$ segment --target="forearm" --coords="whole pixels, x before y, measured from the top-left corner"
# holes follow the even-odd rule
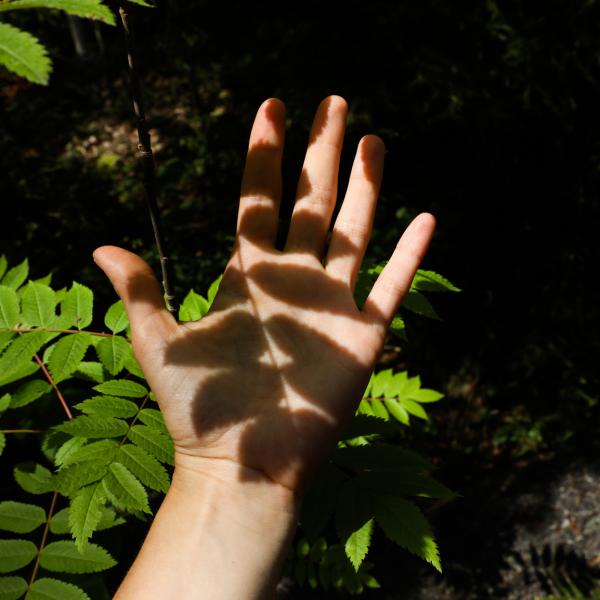
[[[217,460],[203,461],[189,457],[179,457],[172,485],[154,521],[138,556],[115,596],[116,600],[159,599],[261,600],[272,595],[283,558],[294,531],[298,506],[297,498],[289,491],[250,470],[244,473],[233,462]]]

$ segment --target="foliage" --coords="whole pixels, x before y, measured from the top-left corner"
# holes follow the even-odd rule
[[[47,50],[37,38],[27,32],[5,23],[0,23],[0,63],[10,70],[34,83],[47,85],[52,68],[52,64],[47,54]],[[42,8],[61,10],[70,15],[97,20],[106,24],[115,25],[115,18],[110,9],[99,0],[7,0],[0,4],[0,13],[27,9]],[[132,3],[146,6],[152,6],[143,0],[127,0]]]
[[[84,591],[70,582],[37,577],[39,568],[52,573],[98,573],[117,564],[107,549],[90,541],[96,532],[121,525],[132,518],[144,519],[160,496],[168,491],[173,463],[173,444],[131,349],[129,323],[121,301],[112,304],[103,317],[108,332],[87,330],[93,321],[93,291],[78,282],[57,291],[50,286],[50,276],[31,281],[27,260],[9,269],[5,258],[0,256],[0,370],[2,419],[14,425],[0,433],[3,445],[7,437],[39,432],[44,461],[14,465],[15,483],[32,496],[53,495],[49,511],[36,503],[7,500],[0,503],[0,529],[16,534],[32,534],[44,526],[43,535],[32,540],[21,537],[0,540],[1,572],[18,573],[37,559],[28,583],[21,575],[5,576],[2,585],[18,599],[24,592],[78,598],[87,597]],[[316,586],[342,588],[354,594],[378,585],[369,571],[373,565],[365,560],[377,527],[394,542],[441,569],[439,554],[430,526],[417,505],[408,497],[451,498],[453,493],[430,477],[431,466],[418,454],[399,448],[396,442],[410,415],[428,418],[421,404],[438,401],[443,395],[421,387],[419,378],[387,369],[373,375],[358,410],[332,456],[317,475],[304,503],[295,551],[290,554],[287,565],[298,582]],[[204,297],[191,289],[180,307],[180,321],[199,320],[208,310],[219,288],[217,279]],[[53,401],[61,403],[68,419],[55,423],[46,422],[44,406]],[[446,290],[452,285],[435,275],[419,272],[410,293],[420,293],[421,280],[434,280]],[[23,427],[24,423],[35,423],[36,430]],[[370,273],[361,274],[361,287]],[[56,511],[59,502],[67,505]]]

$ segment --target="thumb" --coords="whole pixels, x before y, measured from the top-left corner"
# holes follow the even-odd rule
[[[177,323],[166,307],[160,286],[150,266],[136,254],[115,246],[102,246],[94,251],[93,258],[96,263],[108,277],[120,298],[123,302],[131,324],[132,336],[142,336],[156,334],[167,336],[175,330]]]

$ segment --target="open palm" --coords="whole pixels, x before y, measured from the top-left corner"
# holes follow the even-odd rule
[[[284,251],[275,250],[281,188],[281,162],[284,132],[284,106],[279,100],[269,99],[260,107],[253,126],[242,187],[235,247],[211,310],[200,322],[178,324],[165,307],[160,287],[149,266],[136,255],[115,247],[101,247],[93,255],[123,300],[131,322],[134,353],[156,396],[175,444],[176,457],[227,460],[239,465],[240,476],[266,477],[290,489],[300,490],[310,473],[332,447],[342,427],[355,411],[383,343],[386,329],[408,289],[433,233],[434,218],[422,213],[409,226],[360,311],[353,300],[354,284],[370,235],[383,167],[384,144],[376,136],[365,136],[359,145],[345,198],[334,226],[325,258],[323,252],[336,199],[338,170],[347,108],[344,100],[333,95],[322,102],[315,117]]]

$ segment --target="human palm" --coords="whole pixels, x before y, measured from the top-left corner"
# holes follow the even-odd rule
[[[166,308],[157,282],[149,266],[136,255],[111,246],[96,250],[95,259],[108,275],[125,304],[132,326],[133,350],[161,407],[179,457],[226,460],[239,465],[240,477],[265,477],[290,489],[300,490],[311,472],[332,447],[342,427],[355,410],[384,341],[385,332],[402,299],[427,248],[435,224],[430,214],[419,215],[409,226],[361,310],[354,304],[353,287],[369,238],[382,172],[384,148],[378,137],[366,136],[359,145],[344,202],[334,225],[326,256],[322,256],[337,193],[337,177],[347,104],[337,96],[322,101],[314,121],[285,248],[281,251],[275,248],[281,187],[280,169],[284,130],[284,107],[278,100],[269,100],[260,107],[253,127],[241,193],[236,244],[213,305],[202,321],[178,324]]]

